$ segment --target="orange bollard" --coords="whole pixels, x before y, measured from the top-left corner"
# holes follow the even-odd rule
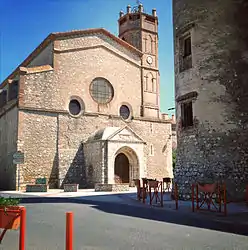
[[[21,208],[20,213],[20,225],[19,242],[19,250],[25,250],[25,244],[26,228],[26,210],[25,208]]]
[[[66,215],[66,250],[73,250],[73,213],[71,212],[67,212]]]

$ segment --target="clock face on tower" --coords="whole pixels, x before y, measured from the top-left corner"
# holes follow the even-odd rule
[[[148,64],[152,64],[153,60],[154,59],[150,56],[148,56],[146,60]]]

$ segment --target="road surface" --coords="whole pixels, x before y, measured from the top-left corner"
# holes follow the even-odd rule
[[[203,249],[226,250],[248,250],[248,237],[243,235],[234,234],[221,231],[234,230],[232,225],[218,225],[212,222],[204,222],[187,217],[176,212],[170,212],[160,211],[143,207],[136,207],[132,205],[124,205],[116,203],[95,202],[85,201],[85,204],[62,203],[49,203],[25,204],[27,211],[27,227],[26,250],[46,250],[65,249],[65,214],[68,210],[74,212],[74,250],[126,250],[132,249],[153,250],[199,250]],[[8,231],[0,247],[0,250],[18,250],[18,231]],[[220,230],[209,229],[207,228],[214,228]]]

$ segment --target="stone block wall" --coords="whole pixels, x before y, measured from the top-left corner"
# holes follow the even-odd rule
[[[104,184],[96,183],[95,187],[95,191],[97,192],[101,191],[110,192],[118,192],[129,191],[129,189],[130,189],[128,184]]]
[[[228,196],[235,200],[244,198],[244,188],[248,181],[248,150],[247,118],[248,113],[247,98],[248,91],[247,84],[248,73],[247,69],[248,65],[247,57],[248,49],[247,43],[248,27],[248,22],[246,17],[248,13],[248,8],[245,1],[234,1],[230,0],[219,1],[173,0],[173,11],[175,51],[175,92],[177,116],[177,133],[178,141],[176,170],[174,174],[179,187],[180,197],[185,198],[190,198],[190,185],[196,181],[226,181]],[[180,55],[180,40],[186,33],[191,35],[192,51],[192,67],[182,72],[179,71]],[[181,105],[183,97],[192,92],[197,93],[193,100],[193,126],[188,128],[182,128],[182,120]]]
[[[86,161],[82,144],[97,130],[110,126],[121,127],[127,124],[146,141],[143,163],[147,168],[148,177],[155,178],[162,178],[170,174],[172,162],[170,148],[168,139],[171,133],[171,124],[162,120],[140,118],[141,100],[141,90],[140,57],[104,35],[98,33],[58,40],[54,42],[53,64],[54,68],[45,68],[39,72],[28,72],[21,75],[20,89],[23,94],[20,103],[18,149],[25,151],[27,162],[23,165],[21,179],[22,185],[29,184],[34,178],[45,177],[49,179],[50,188],[58,186],[62,187],[64,183],[80,183],[81,187],[87,187],[85,161]],[[108,78],[114,89],[114,98],[109,104],[100,105],[93,101],[89,92],[89,87],[93,79],[98,76]],[[72,96],[76,96],[82,100],[85,105],[85,109],[81,116],[77,117],[70,116],[68,110],[69,102]],[[119,108],[124,101],[132,107],[133,120],[129,123],[122,120],[119,115]],[[131,89],[135,92],[135,96],[129,94]]]
[[[18,150],[24,151],[25,159],[25,163],[21,165],[20,178],[21,188],[24,189],[27,184],[33,184],[36,182],[34,180],[38,178],[47,178],[48,182],[50,188],[56,188],[58,183],[58,135],[57,137],[58,129],[58,115],[53,113],[45,112],[41,112],[33,110],[20,110],[19,113],[18,144]]]
[[[3,157],[13,151],[19,150],[25,153],[25,162],[21,167],[19,178],[22,189],[28,184],[33,184],[36,178],[47,178],[49,188],[62,187],[64,183],[78,183],[82,187],[87,187],[86,164],[89,159],[85,158],[83,144],[95,131],[110,126],[117,127],[130,126],[146,143],[144,147],[144,157],[140,160],[149,178],[162,178],[170,175],[172,164],[170,144],[171,126],[170,122],[158,119],[141,118],[142,99],[141,80],[141,59],[139,54],[126,48],[102,33],[95,33],[79,36],[75,36],[65,39],[58,39],[51,44],[25,68],[20,71],[19,97],[18,101],[19,111],[15,117],[8,118],[12,113],[6,113],[6,118],[0,121],[5,123],[9,118],[12,122],[10,128],[12,141],[7,143],[4,139],[7,146],[2,147],[1,161],[4,161],[4,167],[8,165]],[[114,89],[114,96],[112,101],[105,105],[97,104],[90,95],[89,88],[92,81],[96,77],[105,77],[112,85]],[[85,104],[82,114],[78,117],[74,117],[69,114],[68,108],[71,98],[76,96]],[[132,120],[124,121],[119,115],[119,108],[124,103],[130,104]],[[100,144],[92,149],[92,160],[94,153],[99,151]],[[18,128],[14,128],[18,118]],[[131,90],[136,95],[130,95]],[[101,178],[96,173],[97,179]],[[37,67],[43,64],[50,64]]]
[[[167,177],[172,175],[172,159],[171,136],[171,124],[167,122],[162,121],[146,120],[141,119],[134,122],[129,126],[140,135],[145,140],[146,144],[144,147],[144,151],[146,159],[146,172],[148,178],[153,178],[162,179],[163,177]]]
[[[50,110],[60,110],[67,111],[70,100],[72,96],[79,96],[85,105],[85,112],[99,112],[118,115],[120,106],[124,100],[132,106],[133,115],[136,116],[140,114],[141,94],[141,89],[140,84],[141,80],[140,69],[140,57],[120,45],[104,35],[96,33],[89,35],[76,37],[55,41],[54,46],[55,52],[53,53],[54,61],[54,70],[46,70],[43,72],[24,75],[23,84],[25,98],[22,104],[28,107]],[[114,98],[109,104],[103,105],[98,105],[91,97],[89,93],[90,83],[97,77],[104,77],[111,83],[114,89]],[[135,97],[131,97],[129,93],[130,88],[136,93]],[[36,98],[32,98],[35,94]]]
[[[63,176],[68,170],[67,168],[72,161],[80,163],[81,164],[76,164],[79,172],[82,171],[80,166],[84,166],[85,162],[85,156],[81,154],[76,154],[82,142],[84,142],[99,129],[103,129],[108,126],[118,127],[122,127],[126,125],[130,126],[134,131],[144,139],[147,144],[144,147],[144,157],[142,164],[147,167],[148,178],[162,178],[171,174],[172,159],[171,146],[170,147],[171,140],[169,139],[171,132],[171,124],[164,122],[147,121],[139,119],[138,118],[129,123],[124,122],[120,117],[112,118],[103,114],[96,115],[88,114],[83,115],[78,118],[73,118],[65,114],[59,114],[59,155],[63,155],[63,162],[60,156],[59,159],[60,172]],[[91,155],[96,157],[95,161],[97,161],[99,152],[99,147],[94,147]],[[150,156],[150,152],[151,144],[153,147],[154,155]],[[80,178],[80,182],[84,182],[84,180]],[[84,173],[81,173],[83,179]]]
[[[90,149],[91,153],[86,155],[90,158],[85,157],[85,154],[89,148],[84,151],[82,145],[96,130],[110,126],[121,127],[127,124],[120,118],[109,118],[109,116],[99,114],[94,116],[85,114],[76,119],[67,114],[36,111],[20,111],[20,115],[22,126],[22,133],[20,130],[19,139],[19,149],[25,153],[25,163],[22,167],[21,177],[21,184],[23,187],[27,184],[33,184],[33,180],[39,177],[47,177],[50,188],[62,187],[64,183],[75,183],[80,184],[80,188],[90,187],[88,181],[86,171],[90,172],[86,165],[92,159],[93,168],[96,178],[100,180],[97,169],[100,169],[99,160],[102,145],[96,145]],[[148,178],[157,178],[161,179],[170,175],[172,166],[171,147],[171,143],[168,139],[170,134],[170,123],[165,123],[152,121],[152,122],[141,120],[137,118],[128,124],[133,130],[145,140],[147,144],[144,147],[144,158],[140,160],[140,165],[143,165],[146,170]],[[153,155],[150,155],[150,146],[153,145]],[[153,131],[149,130],[151,122],[153,125]],[[164,148],[167,144],[167,149]]]
[[[106,145],[105,142],[101,142],[96,141],[96,142],[83,143],[83,151],[85,156],[85,160],[84,165],[86,173],[85,172],[87,183],[87,187],[90,188],[94,188],[95,183],[106,183],[107,179],[108,178],[104,179],[101,177],[106,176],[106,172],[103,176],[104,167],[107,168],[104,164],[104,154],[106,149]]]
[[[13,101],[3,108],[5,109],[0,109],[0,190],[15,190],[18,184],[18,172],[15,164],[13,164],[13,155],[17,149],[16,141],[17,143],[17,135],[18,113],[17,106],[15,101]]]
[[[64,186],[64,192],[77,192],[78,190],[79,184],[66,184],[62,185]]]
[[[135,60],[130,56],[128,56],[109,44],[102,42],[98,47],[94,47],[90,49],[79,49],[72,53],[55,53],[56,64],[55,77],[59,77],[59,85],[60,93],[56,98],[63,100],[63,109],[67,111],[71,96],[79,96],[85,104],[85,112],[98,112],[108,114],[119,115],[119,109],[123,101],[127,102],[132,107],[133,115],[135,116],[139,115],[141,99],[140,76],[139,60]],[[98,105],[91,97],[89,91],[91,82],[97,77],[101,77],[105,78],[110,82],[114,89],[114,96],[111,102],[105,105]],[[135,98],[129,95],[131,87],[136,94]],[[70,43],[69,39],[66,43]]]
[[[176,124],[172,124],[172,150],[176,150],[177,146],[177,135],[176,128]]]
[[[62,187],[64,183],[76,183],[80,184],[79,188],[85,188],[87,185],[86,173],[85,164],[85,156],[82,143],[87,137],[88,133],[83,120],[74,118],[67,114],[62,113],[58,115],[59,122],[58,133],[58,153],[59,159],[58,157],[59,171],[59,187]]]

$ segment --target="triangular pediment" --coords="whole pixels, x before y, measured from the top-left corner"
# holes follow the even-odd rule
[[[136,143],[145,143],[145,141],[135,132],[129,127],[127,126],[124,127],[119,129],[106,138],[109,141],[114,141]]]

